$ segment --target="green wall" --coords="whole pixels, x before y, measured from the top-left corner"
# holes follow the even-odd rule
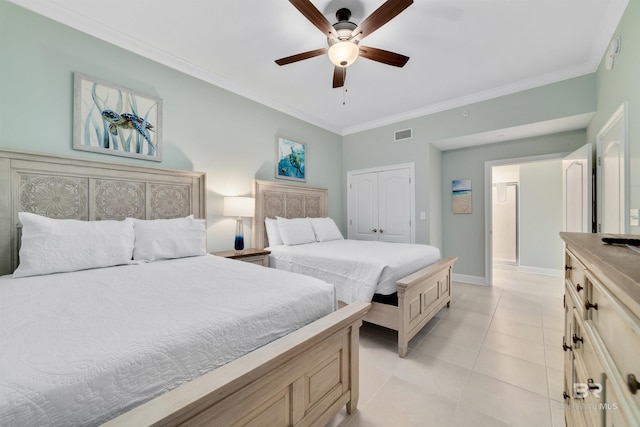
[[[309,158],[307,184],[329,188],[330,214],[342,229],[342,137],[335,134],[139,56],[6,2],[0,0],[0,148],[6,148],[159,167],[202,171],[207,173],[208,250],[232,249],[235,219],[222,217],[222,197],[226,195],[251,195],[253,178],[274,180],[276,135],[283,135],[307,144]],[[79,72],[163,98],[163,161],[159,163],[72,150],[73,72]],[[250,221],[245,219],[245,236],[250,236]]]
[[[588,140],[596,147],[596,137],[599,131],[621,104],[626,101],[628,106],[629,146],[629,157],[630,169],[629,173],[630,191],[630,208],[640,208],[640,50],[638,44],[640,40],[640,0],[630,0],[624,15],[613,37],[621,36],[621,51],[616,55],[613,70],[606,70],[602,61],[596,73],[597,101],[597,113],[588,127]],[[634,234],[640,234],[640,227],[631,227],[630,232]]]
[[[631,1],[616,33],[622,37],[622,49],[611,72],[600,66],[596,73],[342,137],[124,50],[0,0],[0,147],[171,168],[200,170],[207,173],[209,241],[209,250],[229,249],[233,240],[234,220],[222,217],[222,195],[250,195],[253,178],[274,180],[275,137],[280,134],[307,143],[309,154],[308,185],[329,187],[330,213],[344,232],[346,213],[346,171],[414,161],[416,169],[416,242],[438,245],[445,255],[459,255],[456,273],[480,278],[484,276],[484,209],[483,168],[486,161],[571,151],[587,141],[595,143],[595,135],[621,102],[628,101],[630,121],[631,207],[640,207],[640,77],[640,53],[633,44],[640,38],[640,0]],[[76,71],[160,97],[164,103],[163,128],[163,160],[160,164],[72,150],[72,77]],[[587,131],[577,131],[480,147],[440,152],[431,142],[454,137],[560,118],[591,112],[597,112]],[[474,214],[462,216],[450,214],[450,181],[459,178],[472,178]],[[405,142],[393,143],[393,131],[413,128],[414,138]],[[427,220],[418,219],[421,211],[427,212]]]
[[[409,162],[416,164],[416,243],[427,243],[440,247],[444,256],[459,256],[455,270],[458,275],[471,277],[471,281],[484,282],[485,245],[484,226],[484,162],[488,161],[571,151],[586,143],[585,131],[570,132],[537,138],[441,152],[430,143],[434,141],[587,113],[594,112],[596,107],[595,86],[595,75],[591,74],[556,83],[374,129],[345,136],[343,146],[343,170],[345,171]],[[469,215],[452,215],[451,210],[451,179],[471,178],[473,187],[473,213]],[[412,127],[414,134],[413,140],[393,143],[393,131]],[[419,220],[420,211],[427,211],[427,220]],[[346,218],[346,193],[343,207]]]
[[[484,180],[485,162],[509,159],[515,159],[560,153],[571,152],[585,144],[586,135],[584,130],[580,130],[515,141],[485,145],[464,149],[445,151],[442,156],[443,184],[445,188],[443,200],[444,255],[449,256],[458,256],[455,272],[459,275],[466,276],[473,282],[484,283],[485,273],[485,185]],[[451,213],[451,182],[455,179],[472,179],[472,193],[473,213],[468,215],[455,214]]]
[[[562,231],[563,221],[562,160],[556,159],[547,161],[533,162],[521,164],[519,168],[520,196],[520,220],[519,224],[520,236],[520,270],[546,274],[563,274],[564,256],[563,258],[564,245],[558,234]],[[576,143],[584,142],[584,134],[578,136]]]

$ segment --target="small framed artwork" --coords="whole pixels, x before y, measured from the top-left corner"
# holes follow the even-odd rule
[[[470,179],[452,180],[452,212],[455,214],[468,214],[472,213],[472,204],[471,181]]]
[[[122,87],[111,83],[78,73],[74,73],[74,86],[73,149],[157,161],[161,161],[162,137],[162,100],[135,90]]]
[[[306,182],[306,144],[290,140],[282,137],[278,137],[276,143],[276,178],[292,180]]]

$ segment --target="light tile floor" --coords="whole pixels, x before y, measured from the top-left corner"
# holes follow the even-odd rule
[[[360,398],[357,412],[349,417],[344,409],[329,423],[328,427],[350,427],[475,426],[564,426],[562,395],[563,352],[561,348],[563,329],[563,278],[516,272],[495,268],[493,287],[453,283],[451,307],[443,309],[410,343],[407,357],[401,360],[396,353],[396,331],[365,323],[361,330],[360,357]]]

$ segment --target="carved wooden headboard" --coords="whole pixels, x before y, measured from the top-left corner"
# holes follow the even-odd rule
[[[256,180],[254,184],[254,190],[253,194],[256,200],[255,214],[253,221],[252,245],[261,249],[268,246],[268,241],[264,222],[265,218],[275,218],[276,216],[286,218],[315,217],[328,217],[328,190],[324,188],[319,188],[288,184],[277,182]]]
[[[129,217],[141,219],[153,219],[183,217],[192,214],[197,218],[205,218],[205,174],[201,172],[183,171],[48,155],[21,152],[10,150],[0,150],[0,274],[9,274],[17,267],[20,235],[18,212],[23,211],[58,219],[103,220],[112,219],[119,220]]]

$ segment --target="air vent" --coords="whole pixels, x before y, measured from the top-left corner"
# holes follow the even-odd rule
[[[396,131],[394,133],[394,142],[398,142],[406,140],[412,139],[412,130],[411,128],[409,129],[402,130]]]

